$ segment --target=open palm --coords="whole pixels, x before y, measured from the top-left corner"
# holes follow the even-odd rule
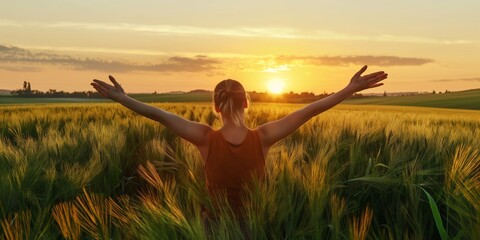
[[[383,85],[384,84],[380,82],[387,78],[388,74],[382,71],[377,72],[373,73],[363,76],[360,75],[365,72],[367,68],[366,64],[365,66],[360,69],[352,78],[348,86],[348,87],[352,88],[355,92],[361,91],[366,89],[378,87]]]
[[[103,81],[96,79],[95,78],[91,84],[102,96],[109,98],[115,101],[119,101],[120,98],[126,95],[125,91],[124,90],[120,84],[111,76],[109,76],[110,81],[113,83],[113,86]]]

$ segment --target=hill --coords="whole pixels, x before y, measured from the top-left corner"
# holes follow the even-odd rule
[[[469,109],[476,110],[480,110],[480,89],[475,89],[463,91],[439,94],[431,94],[407,96],[379,97],[369,97],[353,99],[348,99],[343,103],[350,104],[364,104],[387,105],[412,106],[432,107],[441,108]]]

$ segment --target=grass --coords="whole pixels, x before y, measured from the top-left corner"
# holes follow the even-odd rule
[[[267,161],[265,182],[254,185],[249,191],[246,213],[249,238],[256,239],[437,239],[445,236],[456,239],[480,239],[480,153],[478,149],[480,136],[480,111],[388,106],[341,105],[316,117],[271,149]],[[201,157],[195,147],[176,137],[161,125],[139,116],[116,104],[106,103],[77,104],[0,106],[0,220],[2,237],[8,239],[243,239],[242,226],[232,218],[227,209],[210,227],[205,228],[202,219],[202,208],[212,206],[205,189]],[[205,122],[217,129],[221,124],[211,111],[211,103],[163,103],[154,105],[195,121]],[[253,103],[245,122],[250,128],[281,117],[302,106],[294,104],[257,104]]]

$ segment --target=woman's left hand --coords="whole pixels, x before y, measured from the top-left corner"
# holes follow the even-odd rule
[[[107,98],[109,98],[117,102],[119,102],[120,101],[122,97],[126,96],[126,94],[124,90],[120,84],[111,76],[109,76],[110,81],[113,83],[113,86],[103,81],[96,79],[95,78],[91,84],[101,95]]]
[[[363,74],[367,68],[366,64],[365,66],[360,69],[352,78],[350,82],[347,87],[354,91],[355,92],[361,91],[366,89],[378,87],[383,85],[382,81],[388,77],[388,74],[382,71],[377,72],[362,76],[361,77],[362,72]]]

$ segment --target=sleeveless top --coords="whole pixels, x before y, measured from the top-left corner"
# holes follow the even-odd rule
[[[215,130],[210,132],[210,137],[209,148],[207,158],[204,166],[207,190],[214,205],[219,198],[226,197],[231,208],[235,216],[240,217],[243,215],[243,206],[245,186],[252,182],[253,178],[263,179],[265,174],[265,159],[263,153],[262,145],[260,139],[256,130],[248,129],[245,139],[239,144],[233,144],[227,141],[223,136],[220,130]],[[208,215],[212,216],[212,214],[207,212]]]

